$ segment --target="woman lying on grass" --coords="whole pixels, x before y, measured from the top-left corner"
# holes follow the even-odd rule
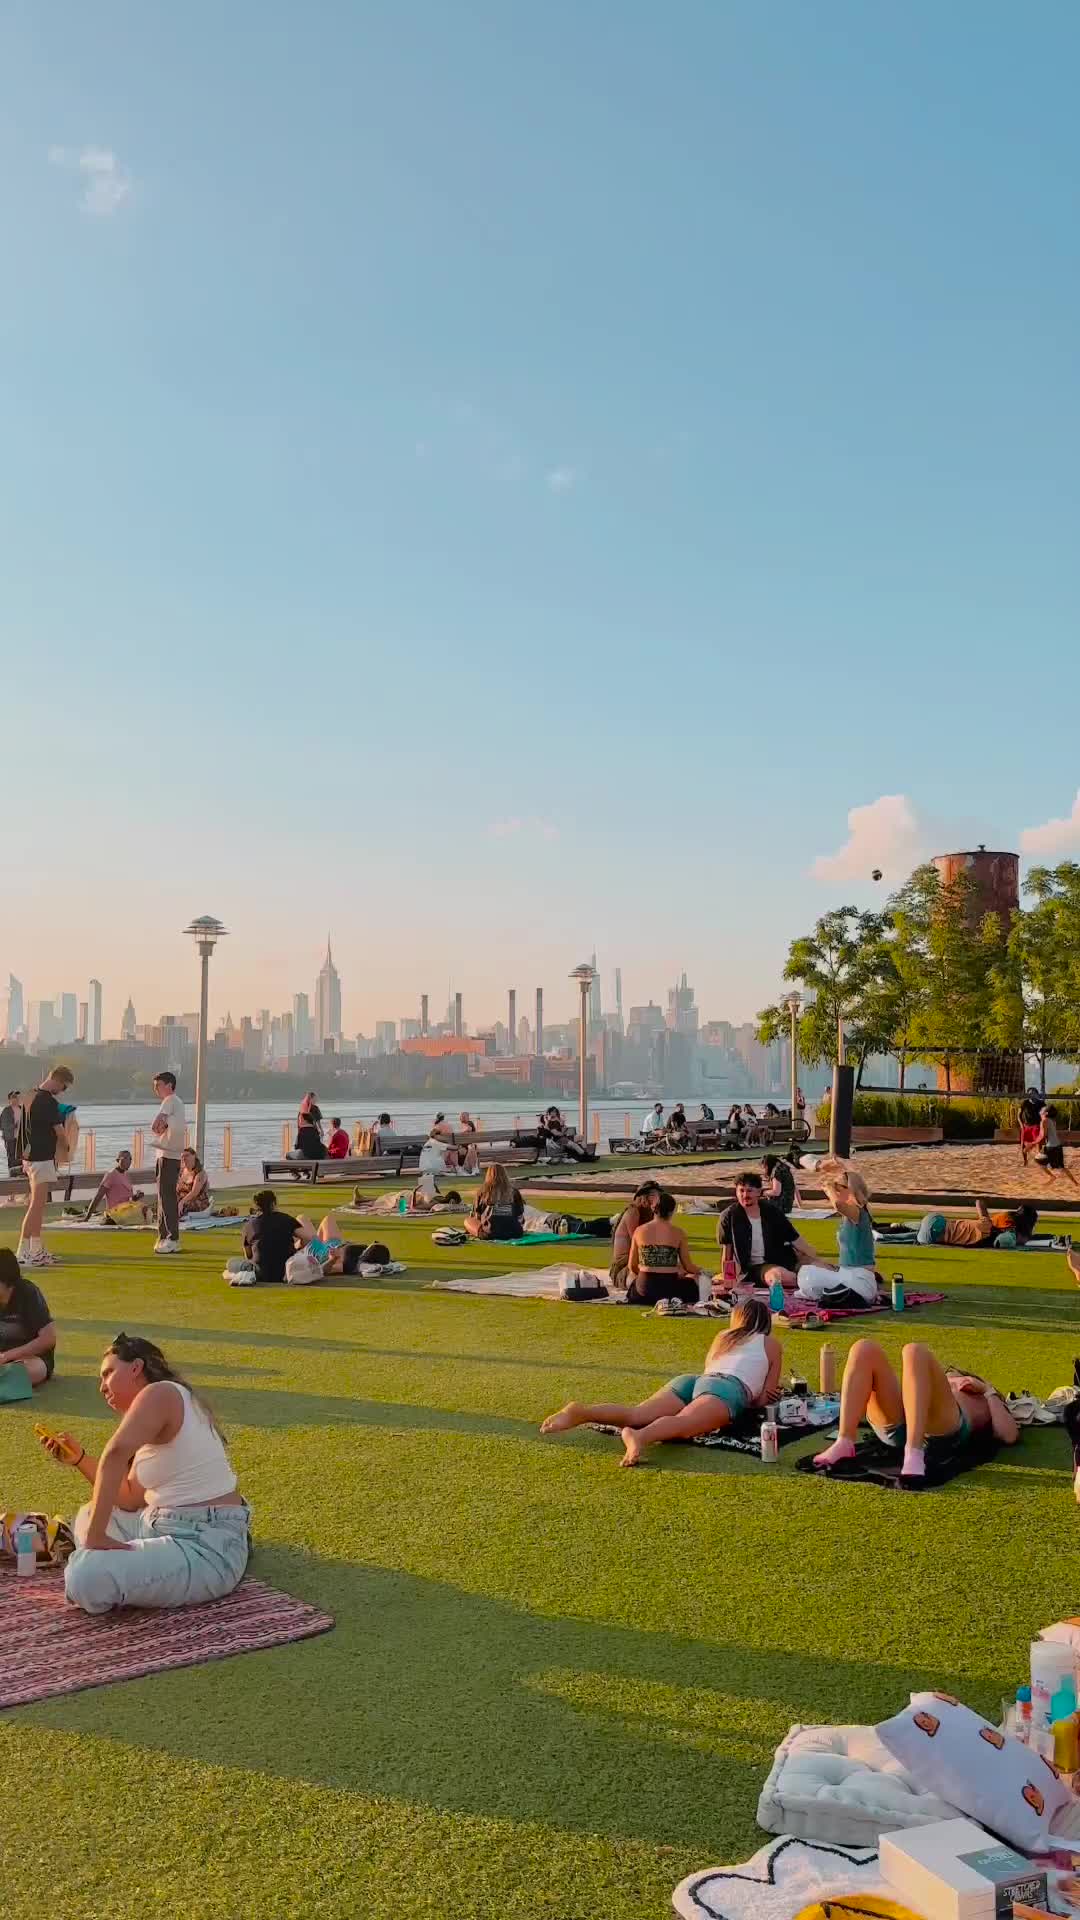
[[[59,1463],[72,1465],[93,1487],[92,1499],[80,1509],[73,1526],[77,1548],[64,1570],[67,1601],[94,1615],[119,1606],[169,1607],[196,1604],[223,1597],[238,1585],[249,1557],[250,1510],[241,1495],[212,1413],[150,1341],[120,1333],[108,1348],[100,1367],[100,1393],[121,1421],[96,1460],[69,1433],[42,1439],[42,1445]]]
[[[21,1272],[15,1251],[4,1247],[0,1252],[0,1368],[21,1362],[34,1388],[42,1385],[53,1374],[57,1334],[48,1304],[41,1290]]]
[[[583,1405],[574,1401],[542,1422],[541,1433],[563,1432],[585,1424],[619,1425],[625,1449],[622,1467],[638,1466],[643,1449],[667,1440],[686,1440],[730,1427],[751,1407],[760,1407],[778,1399],[782,1354],[780,1343],[771,1335],[772,1318],[765,1304],[750,1299],[734,1309],[729,1328],[712,1342],[702,1375],[676,1376],[658,1393],[636,1407],[616,1404]]]
[[[827,1469],[854,1457],[859,1424],[865,1416],[881,1443],[903,1454],[902,1474],[907,1478],[924,1478],[928,1466],[948,1465],[964,1450],[975,1433],[990,1429],[1006,1446],[1016,1443],[1020,1430],[997,1389],[979,1377],[943,1367],[931,1350],[918,1342],[906,1345],[902,1354],[902,1377],[899,1381],[882,1348],[875,1342],[862,1338],[852,1346],[844,1369],[838,1439],[814,1460],[815,1467]]]

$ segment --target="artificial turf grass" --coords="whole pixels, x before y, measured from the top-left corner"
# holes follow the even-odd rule
[[[693,1867],[744,1856],[757,1842],[753,1810],[773,1747],[793,1720],[880,1718],[922,1683],[941,1684],[990,1709],[1017,1679],[1032,1632],[1077,1601],[1071,1546],[1075,1515],[1061,1432],[1027,1434],[1020,1450],[922,1500],[814,1482],[740,1457],[669,1448],[638,1474],[617,1471],[618,1445],[591,1433],[541,1441],[537,1421],[569,1395],[641,1394],[699,1361],[714,1328],[632,1312],[416,1292],[419,1273],[540,1263],[550,1249],[434,1249],[426,1221],[378,1226],[414,1272],[393,1283],[331,1282],[312,1290],[228,1290],[219,1277],[231,1233],[192,1236],[179,1259],[155,1259],[147,1235],[63,1235],[68,1263],[46,1279],[63,1340],[59,1377],[33,1405],[0,1414],[0,1474],[5,1500],[59,1506],[80,1488],[32,1447],[28,1429],[38,1414],[100,1442],[110,1423],[94,1400],[94,1374],[104,1341],[119,1327],[153,1332],[216,1402],[257,1517],[257,1573],[336,1612],[338,1628],[323,1640],[19,1710],[0,1719],[0,1767],[20,1784],[5,1817],[5,1851],[20,1860],[70,1859],[63,1912],[135,1915],[151,1883],[184,1911],[213,1914],[320,1912],[600,1919],[668,1912],[671,1885]],[[1010,1385],[1047,1390],[1070,1376],[1077,1298],[1063,1258],[913,1248],[893,1251],[910,1284],[948,1288],[943,1307],[829,1329],[839,1350],[867,1331],[894,1352],[911,1336]],[[822,1335],[786,1335],[786,1359],[812,1376]],[[690,1215],[686,1225],[703,1260],[715,1242],[715,1221]],[[9,1885],[12,1913],[39,1909],[29,1879]],[[835,1227],[806,1222],[807,1236],[829,1247]]]

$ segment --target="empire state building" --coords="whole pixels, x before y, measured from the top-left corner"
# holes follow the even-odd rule
[[[341,1033],[341,990],[340,977],[332,959],[329,934],[326,957],[318,976],[315,988],[315,1034],[317,1050],[322,1051],[327,1040],[332,1040],[337,1047],[340,1043]]]

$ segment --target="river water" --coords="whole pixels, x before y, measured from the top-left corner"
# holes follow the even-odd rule
[[[217,1102],[207,1104],[206,1163],[209,1169],[222,1168],[225,1124],[232,1128],[231,1167],[245,1170],[282,1153],[282,1127],[288,1125],[291,1146],[297,1108],[291,1101],[239,1103]],[[93,1130],[96,1166],[100,1170],[109,1166],[121,1148],[132,1148],[134,1130],[142,1128],[144,1140],[143,1164],[150,1161],[152,1144],[149,1127],[157,1106],[152,1100],[146,1104],[105,1105],[88,1103],[77,1107],[82,1136]],[[600,1099],[590,1103],[590,1115],[599,1116],[601,1140],[625,1134],[627,1114],[635,1134],[651,1102]],[[487,1101],[469,1109],[481,1129],[520,1120],[525,1127],[535,1120],[537,1109],[526,1100]],[[408,1134],[423,1132],[431,1123],[438,1108],[431,1099],[386,1102],[398,1130]],[[379,1110],[368,1103],[362,1110],[347,1104],[341,1110],[342,1123],[351,1134],[357,1120],[370,1125]],[[567,1119],[576,1119],[577,1102],[562,1102],[562,1110]],[[700,1103],[687,1098],[685,1104],[691,1119],[700,1112]],[[447,1120],[456,1125],[460,1105],[446,1107]],[[76,1164],[83,1165],[84,1145],[81,1139]],[[193,1130],[194,1102],[186,1107]],[[676,1104],[673,1098],[664,1097],[665,1110]],[[324,1118],[329,1121],[330,1111],[324,1107]]]

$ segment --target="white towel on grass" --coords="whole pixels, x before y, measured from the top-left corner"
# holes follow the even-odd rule
[[[607,1268],[582,1268],[576,1265],[558,1264],[545,1267],[490,1276],[469,1275],[448,1280],[436,1280],[432,1284],[435,1288],[463,1293],[522,1298],[560,1299],[562,1283],[583,1271],[598,1278],[610,1288]],[[622,1297],[608,1292],[608,1301]]]

